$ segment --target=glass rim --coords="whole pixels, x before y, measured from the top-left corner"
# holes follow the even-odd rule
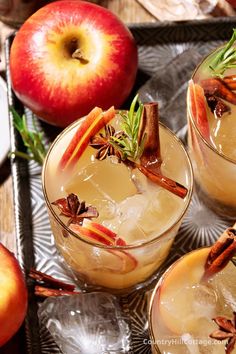
[[[164,272],[159,279],[156,284],[153,290],[152,291],[149,303],[148,310],[148,319],[149,331],[151,342],[158,354],[161,354],[160,350],[157,344],[156,343],[152,322],[153,316],[153,312],[154,300],[157,295],[158,289],[166,275],[175,267],[178,262],[179,262],[188,255],[192,253],[198,252],[199,250],[206,249],[211,249],[211,246],[204,246],[191,250],[184,254],[173,262]]]
[[[186,197],[186,201],[182,211],[176,220],[165,231],[161,233],[157,236],[149,240],[142,241],[138,243],[134,244],[126,245],[106,245],[87,240],[86,240],[81,236],[73,231],[62,221],[53,208],[47,194],[46,185],[46,173],[47,165],[49,158],[51,152],[55,146],[61,138],[75,127],[84,117],[82,117],[73,122],[60,133],[54,140],[50,146],[47,153],[43,163],[42,172],[42,187],[44,198],[46,202],[47,207],[58,224],[72,236],[75,237],[81,241],[86,243],[94,247],[102,249],[112,249],[127,250],[140,248],[149,244],[155,243],[156,241],[165,237],[181,220],[185,214],[187,210],[190,203],[193,192],[193,170],[191,161],[187,151],[182,141],[167,127],[161,122],[158,123],[180,144],[186,158],[189,171],[190,186]]]
[[[219,151],[211,144],[207,141],[199,129],[192,115],[192,113],[190,107],[189,88],[188,86],[187,95],[187,113],[190,118],[191,122],[195,129],[195,130],[200,137],[201,139],[204,143],[206,145],[214,152],[219,156],[235,165],[236,164],[236,160],[229,157],[223,153]],[[225,45],[223,45],[216,48],[207,55],[203,57],[203,58],[200,62],[196,67],[192,74],[191,78],[194,82],[194,77],[202,64],[215,52],[217,52],[219,49]]]

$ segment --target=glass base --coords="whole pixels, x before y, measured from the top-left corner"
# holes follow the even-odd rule
[[[155,286],[160,276],[159,270],[158,270],[147,279],[141,283],[139,283],[129,287],[120,289],[110,288],[103,287],[98,285],[89,283],[84,276],[80,274],[70,268],[71,273],[73,273],[73,277],[75,282],[82,291],[91,292],[97,291],[102,292],[107,292],[111,294],[119,296],[126,295],[130,294],[134,292],[144,292],[152,290]],[[69,267],[68,265],[65,266]]]
[[[95,284],[90,283],[88,278],[82,274],[76,271],[66,262],[64,258],[60,253],[59,249],[55,246],[57,249],[57,262],[67,275],[81,291],[88,292],[92,292],[96,291],[103,292],[107,292],[111,294],[120,296],[124,295],[128,295],[134,292],[140,292],[140,293],[152,290],[155,286],[161,275],[163,271],[163,264],[147,279],[144,281],[129,287],[119,289],[103,287]],[[51,237],[54,242],[53,236]]]

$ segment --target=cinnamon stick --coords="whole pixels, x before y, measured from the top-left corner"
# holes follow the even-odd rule
[[[138,144],[140,145],[143,137],[145,137],[144,149],[140,159],[141,165],[147,167],[151,165],[156,167],[160,167],[162,161],[161,158],[160,149],[159,126],[159,122],[158,103],[156,102],[145,103],[144,105],[138,137]]]
[[[224,83],[226,84],[228,88],[232,90],[236,90],[236,75],[229,75],[231,76],[227,76],[223,78]]]
[[[204,93],[210,95],[214,95],[223,99],[235,105],[236,103],[236,94],[229,89],[228,84],[226,86],[226,84],[223,80],[216,78],[209,78],[211,79],[206,79],[201,81],[201,85],[204,90]]]
[[[47,285],[55,287],[59,289],[68,290],[68,291],[72,291],[75,289],[75,285],[66,283],[59,280],[51,276],[41,272],[34,269],[31,269],[29,275],[29,277],[37,281],[46,283]]]
[[[36,284],[34,291],[36,296],[44,297],[59,296],[70,295],[81,294],[81,292],[77,291],[62,290],[58,289],[47,288],[42,286],[37,286]]]
[[[143,174],[153,182],[159,185],[167,190],[180,197],[183,198],[187,195],[188,189],[182,185],[163,175],[159,172],[156,173],[156,171],[150,170],[139,164],[138,168]]]
[[[207,280],[215,274],[222,270],[229,262],[236,253],[236,223],[234,226],[225,230],[220,237],[216,243],[212,246],[206,261],[205,266],[205,271],[203,276],[203,280]]]
[[[140,125],[138,136],[138,142],[140,146],[143,138],[144,140],[144,147],[143,152],[140,158],[140,164],[134,163],[137,168],[148,178],[153,182],[164,188],[174,194],[182,198],[183,198],[187,195],[188,189],[179,183],[163,175],[161,171],[161,165],[162,163],[161,154],[159,132],[159,125],[158,102],[152,102],[144,104],[143,112]]]

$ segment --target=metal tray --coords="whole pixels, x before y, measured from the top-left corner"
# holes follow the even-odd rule
[[[49,333],[39,322],[37,311],[39,303],[33,293],[33,284],[27,277],[28,270],[32,267],[65,280],[72,280],[64,268],[63,263],[59,258],[52,240],[50,226],[41,188],[41,168],[33,162],[29,163],[17,158],[11,158],[11,164],[13,180],[17,249],[17,255],[21,265],[25,269],[29,294],[29,308],[25,323],[26,346],[28,354],[51,354],[60,352]],[[137,43],[139,55],[139,69],[136,83],[131,97],[139,89],[141,96],[148,99],[148,90],[154,90],[153,81],[158,80],[171,80],[168,74],[168,66],[174,68],[183,74],[180,79],[186,83],[189,79],[191,67],[183,71],[180,65],[186,65],[186,61],[178,60],[178,57],[190,49],[193,53],[193,57],[199,59],[199,55],[204,56],[213,48],[228,40],[236,23],[236,18],[219,18],[199,21],[172,23],[129,25]],[[206,245],[210,245],[227,226],[231,225],[233,221],[216,215],[206,208],[195,192],[190,207],[177,236],[170,255],[157,276],[171,263],[178,257],[192,249]],[[147,304],[147,292],[135,292],[121,299],[122,307],[130,317],[132,343],[130,353],[151,353],[151,347],[148,343]],[[9,66],[7,66],[8,101],[10,105],[20,112],[25,112],[30,125],[32,113],[18,101],[11,89]],[[24,150],[21,140],[12,123],[12,117],[10,117],[11,149]],[[37,126],[44,131],[49,141],[53,139],[59,131],[39,121]],[[13,37],[9,37],[6,42],[6,62],[9,63],[9,52]],[[181,101],[180,112],[185,119],[185,98],[183,94],[178,97]],[[174,121],[175,125],[170,124],[171,128],[177,131],[181,128],[176,117]],[[168,117],[164,117],[165,121],[168,125]],[[155,91],[150,95],[155,97]]]

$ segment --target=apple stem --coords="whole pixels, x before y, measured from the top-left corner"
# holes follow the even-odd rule
[[[72,58],[77,59],[81,61],[81,63],[84,63],[85,64],[89,62],[89,61],[84,55],[80,48],[77,48],[72,54]]]

